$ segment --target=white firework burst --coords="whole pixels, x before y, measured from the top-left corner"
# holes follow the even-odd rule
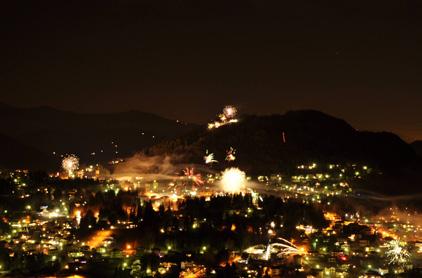
[[[209,153],[207,149],[205,156],[204,155],[204,160],[206,164],[218,163],[217,159],[216,161],[215,158],[214,153]]]
[[[224,171],[222,175],[221,182],[223,191],[225,192],[234,194],[235,193],[240,193],[245,187],[247,181],[245,172],[244,172],[237,168],[229,168]]]
[[[79,159],[77,156],[73,155],[69,155],[62,159],[62,168],[67,172],[69,177],[73,177],[74,176],[74,172],[79,169]]]
[[[391,241],[387,243],[387,248],[386,255],[388,259],[388,263],[391,264],[397,265],[399,264],[403,264],[407,263],[410,257],[410,254],[408,250],[407,251],[406,243],[398,240],[391,240]]]
[[[286,257],[292,255],[301,255],[306,254],[305,248],[299,248],[289,241],[283,238],[276,238],[275,241],[277,242],[270,243],[270,242],[266,245],[263,244],[250,247],[244,251],[246,253],[260,259],[268,261],[273,254],[280,258]]]

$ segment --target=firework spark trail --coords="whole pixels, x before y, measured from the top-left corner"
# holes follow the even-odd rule
[[[289,241],[281,237],[276,239],[279,240],[283,242],[284,243],[275,242],[277,243],[270,243],[266,245],[258,245],[250,247],[244,251],[245,253],[257,255],[261,257],[261,259],[265,260],[269,260],[271,256],[271,254],[276,254],[278,258],[279,257],[284,257],[282,256],[297,254],[302,254],[306,252],[304,251],[299,249],[299,248]]]

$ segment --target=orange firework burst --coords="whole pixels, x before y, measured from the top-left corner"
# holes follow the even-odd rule
[[[196,185],[200,185],[204,184],[204,180],[202,178],[201,174],[195,174],[194,169],[195,168],[187,168],[183,171],[185,176],[189,179],[193,181]]]
[[[236,160],[236,155],[235,157],[236,151],[233,147],[229,147],[231,148],[227,151],[226,160],[227,161],[232,161]]]

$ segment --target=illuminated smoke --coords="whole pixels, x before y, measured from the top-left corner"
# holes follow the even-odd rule
[[[228,169],[227,169],[223,172],[221,182],[222,188],[225,192],[230,193],[238,193],[242,191],[245,187],[246,183],[246,173],[237,168],[230,168]]]
[[[181,169],[172,163],[172,159],[178,159],[174,156],[149,156],[139,153],[133,156],[126,159],[122,162],[114,166],[113,178],[120,180],[141,179],[146,182],[150,181],[159,180],[164,180],[168,179],[170,180],[178,178],[178,173]]]

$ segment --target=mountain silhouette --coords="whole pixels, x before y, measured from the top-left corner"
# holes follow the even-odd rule
[[[345,121],[328,115],[318,111],[308,110],[292,111],[282,115],[258,116],[243,116],[238,123],[224,126],[209,131],[204,127],[180,138],[163,142],[147,149],[146,153],[150,155],[175,154],[176,162],[204,164],[203,159],[206,151],[214,154],[219,163],[212,166],[216,170],[221,170],[227,167],[239,167],[249,174],[254,175],[281,173],[293,173],[299,164],[316,162],[321,163],[359,163],[369,165],[393,181],[400,177],[401,187],[391,185],[388,189],[382,187],[382,180],[378,180],[372,187],[380,191],[398,194],[397,190],[409,191],[418,190],[418,186],[415,182],[422,172],[421,159],[410,145],[393,133],[381,132],[360,131],[355,129]],[[231,147],[236,150],[236,160],[232,162],[225,161],[226,152]],[[409,181],[402,178],[407,176],[412,177]]]
[[[415,142],[411,143],[411,145],[414,150],[418,155],[422,157],[422,141],[413,141]]]
[[[175,138],[191,130],[195,126],[163,118],[153,114],[134,111],[115,113],[91,114],[76,113],[64,111],[45,106],[33,108],[17,108],[1,103],[0,108],[0,132],[27,146],[49,155],[54,153],[57,159],[63,154],[72,153],[80,156],[82,162],[99,162],[103,163],[113,159],[128,156],[138,150],[152,145],[166,138]]]
[[[81,157],[82,164],[93,163],[105,163],[117,158],[124,158],[142,150],[148,155],[174,155],[176,163],[201,164],[206,151],[214,154],[219,163],[212,166],[214,170],[221,170],[227,167],[239,167],[252,175],[294,172],[298,164],[315,162],[322,163],[360,163],[368,165],[383,173],[383,177],[370,181],[370,188],[381,192],[398,194],[404,192],[420,191],[416,181],[421,179],[422,172],[419,141],[409,145],[395,134],[386,132],[358,131],[345,121],[314,110],[291,111],[281,115],[258,116],[252,115],[243,115],[238,123],[224,126],[209,131],[205,126],[198,126],[176,122],[152,114],[135,111],[116,113],[86,114],[63,111],[49,107],[21,108],[0,104],[0,135],[1,151],[0,166],[4,168],[57,169],[62,155],[70,152]],[[236,151],[236,160],[232,162],[225,161],[226,153],[232,146]],[[395,181],[400,182],[400,187],[396,186]]]
[[[40,170],[51,169],[54,165],[54,158],[33,147],[24,144],[6,135],[0,134],[0,168],[13,169],[27,169]]]
[[[299,163],[304,163],[316,161],[325,162],[356,162],[367,163],[383,169],[395,168],[397,165],[410,164],[418,161],[418,157],[412,147],[394,134],[386,132],[380,132],[358,131],[346,122],[318,111],[306,110],[289,112],[283,115],[259,116],[244,116],[238,124],[228,125],[212,130],[201,129],[182,138],[165,142],[152,147],[148,151],[153,154],[170,153],[185,154],[188,160],[199,162],[202,158],[206,150],[215,154],[217,158],[223,161],[227,150],[232,147],[237,150],[236,164],[252,171],[269,173],[288,168],[294,167]]]

